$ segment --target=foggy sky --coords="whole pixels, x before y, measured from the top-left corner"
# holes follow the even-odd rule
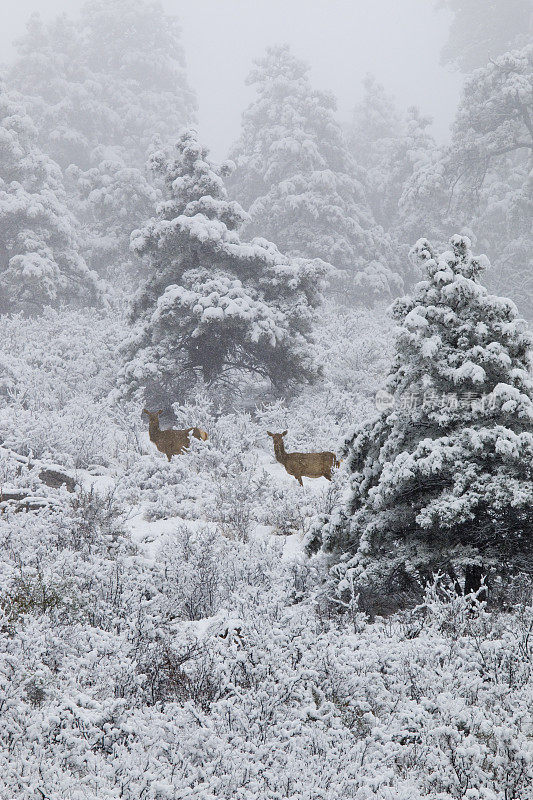
[[[198,97],[200,134],[216,159],[226,158],[229,147],[239,134],[241,113],[253,96],[253,89],[243,84],[253,59],[262,54],[268,45],[288,42],[296,55],[311,64],[311,80],[317,88],[332,89],[338,100],[340,119],[348,119],[353,105],[362,97],[362,78],[371,71],[397,99],[401,108],[415,104],[435,119],[433,131],[439,141],[445,140],[459,99],[462,77],[439,65],[440,49],[446,38],[450,18],[446,12],[434,10],[434,0],[162,0],[166,10],[176,14],[181,22],[190,83]],[[13,54],[12,40],[24,33],[26,18],[37,10],[45,18],[63,11],[74,15],[85,0],[0,0],[0,61],[8,61]]]

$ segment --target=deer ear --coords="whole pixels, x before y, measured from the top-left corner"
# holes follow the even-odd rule
[[[269,431],[267,431],[267,435],[270,435],[268,436],[272,437],[275,435]]]
[[[281,432],[281,436],[285,436],[288,432],[288,430],[285,430],[282,434]]]
[[[142,414],[146,414],[150,416],[150,413],[145,407],[142,412]]]
[[[159,415],[164,412],[163,411],[161,408],[159,411],[158,409],[157,413],[156,411],[157,415]]]

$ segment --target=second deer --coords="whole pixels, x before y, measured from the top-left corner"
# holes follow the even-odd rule
[[[159,451],[164,453],[170,462],[173,455],[180,455],[190,447],[190,437],[191,431],[194,438],[205,441],[208,437],[207,433],[199,427],[193,427],[181,430],[171,429],[161,430],[159,426],[159,416],[162,412],[162,410],[153,413],[143,408],[143,413],[149,416],[149,435],[150,439],[156,446]]]
[[[324,477],[331,482],[331,469],[339,467],[340,463],[333,452],[327,451],[312,453],[302,453],[298,452],[286,453],[283,438],[287,434],[287,430],[281,433],[272,433],[268,430],[267,433],[273,439],[275,459],[283,465],[288,473],[294,476],[303,487],[302,476],[313,478]]]

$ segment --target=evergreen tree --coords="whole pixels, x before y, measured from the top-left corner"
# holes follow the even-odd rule
[[[173,157],[160,150],[152,158],[152,166],[165,182],[167,198],[157,206],[157,216],[132,235],[132,247],[139,256],[147,260],[151,276],[139,292],[133,307],[134,334],[126,349],[127,362],[119,380],[122,392],[130,393],[144,386],[146,402],[168,407],[201,378],[210,385],[251,373],[270,380],[278,389],[311,379],[317,374],[308,349],[315,306],[320,302],[321,279],[327,267],[323,262],[284,257],[274,245],[264,239],[240,240],[239,229],[248,219],[238,203],[229,201],[223,180],[227,167],[216,168],[209,160],[194,131],[188,129],[180,137]]]
[[[489,289],[512,297],[526,317],[533,315],[533,241],[531,223],[533,215],[533,200],[530,177],[533,164],[533,46],[502,55],[475,73],[466,81],[452,132],[452,142],[420,165],[406,184],[399,204],[402,231],[413,240],[425,228],[437,242],[444,242],[453,230],[462,230],[473,236],[489,257],[493,268],[489,277]]]
[[[483,66],[493,59],[514,48],[523,46],[528,40],[533,20],[533,12],[530,0],[439,0],[439,5],[454,13],[447,41],[442,51],[442,61],[466,73]]]
[[[431,240],[444,247],[453,230],[463,230],[462,224],[467,225],[468,218],[466,214],[462,216],[457,213],[460,204],[452,201],[452,194],[457,199],[457,188],[454,184],[453,169],[451,161],[451,149],[449,145],[443,145],[434,149],[426,160],[418,165],[406,182],[398,202],[398,224],[403,241],[410,242],[418,240],[422,231],[426,232]]]
[[[38,313],[46,305],[56,306],[63,303],[80,304],[95,303],[103,289],[95,273],[89,270],[77,250],[77,222],[68,209],[67,200],[59,167],[37,147],[37,129],[26,112],[21,96],[7,92],[0,87],[0,311],[23,311],[27,313]]]
[[[130,250],[130,235],[152,212],[160,193],[143,171],[134,167],[127,167],[121,159],[109,158],[102,161],[95,167],[83,170],[73,164],[65,171],[72,196],[77,198],[76,207],[79,218],[83,221],[80,227],[81,246],[86,260],[99,274],[116,283],[125,283],[135,288],[143,277],[142,265]]]
[[[260,233],[269,237],[285,252],[301,257],[320,258],[347,272],[349,284],[358,299],[365,301],[397,293],[402,280],[388,268],[392,253],[389,240],[373,218],[340,127],[334,119],[335,101],[331,94],[313,89],[308,78],[308,67],[292,55],[288,46],[269,48],[265,57],[257,62],[246,82],[257,87],[257,98],[244,113],[242,135],[231,153],[237,167],[230,185],[232,192],[250,213],[251,221],[247,229],[251,236]]]
[[[429,117],[422,116],[416,107],[410,107],[405,115],[399,112],[392,97],[385,92],[384,87],[370,75],[365,78],[365,97],[355,108],[349,132],[349,143],[356,162],[363,168],[362,179],[368,201],[375,219],[384,229],[394,244],[394,268],[406,277],[409,273],[401,265],[406,263],[411,241],[420,237],[418,232],[413,238],[412,229],[406,229],[405,220],[400,201],[412,177],[430,162],[435,149],[435,142],[427,129],[431,121]]]
[[[126,166],[143,168],[153,137],[157,135],[165,142],[170,142],[180,128],[195,116],[195,99],[187,84],[179,26],[175,17],[164,14],[160,3],[147,0],[90,0],[83,6],[80,18],[75,21],[63,14],[45,25],[35,13],[28,23],[26,36],[18,42],[18,57],[10,71],[10,80],[17,89],[31,99],[33,116],[38,126],[41,147],[65,169],[73,163],[83,169],[96,166],[105,158],[120,156]]]
[[[375,154],[381,142],[389,142],[401,138],[403,130],[403,122],[402,115],[396,105],[394,97],[386,92],[384,86],[378,82],[372,74],[368,73],[363,81],[364,95],[361,101],[355,106],[348,134],[348,142],[357,164],[367,170],[375,161]]]
[[[495,269],[495,275],[490,287],[511,295],[527,315],[533,315],[533,199],[531,177],[533,166],[533,45],[505,54],[474,73],[465,85],[453,130],[451,164],[451,173],[455,180],[459,177],[458,208],[456,214],[462,213],[476,234],[479,246],[485,249]]]
[[[435,571],[446,573],[457,583],[462,571],[466,591],[479,588],[482,574],[508,574],[513,570],[533,572],[533,384],[530,372],[532,338],[512,301],[489,295],[478,279],[484,259],[472,257],[468,238],[456,236],[451,240],[451,250],[438,254],[426,240],[420,240],[413,250],[425,267],[426,279],[417,285],[414,295],[396,301],[393,314],[400,325],[385,411],[355,431],[347,441],[346,457],[351,475],[348,503],[317,525],[310,549],[320,546],[333,554],[341,591],[353,577],[357,589],[401,594],[419,590]]]
[[[26,95],[39,132],[39,145],[70,174],[67,186],[70,201],[79,217],[85,220],[80,242],[83,254],[90,266],[106,277],[127,267],[131,276],[130,232],[146,219],[148,205],[154,205],[154,190],[144,172],[146,159],[157,138],[167,144],[174,140],[177,131],[195,117],[195,99],[187,84],[179,25],[173,16],[165,15],[159,3],[142,0],[89,0],[83,8],[79,19],[71,20],[65,14],[44,25],[37,14],[30,18],[25,38],[19,42],[19,56],[11,69],[10,82]],[[111,230],[116,240],[111,243]]]

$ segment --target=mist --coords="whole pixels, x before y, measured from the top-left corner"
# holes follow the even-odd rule
[[[193,3],[182,0],[163,0],[166,12],[177,15],[183,30],[183,40],[190,81],[198,96],[200,132],[216,159],[225,159],[230,146],[238,136],[242,112],[254,94],[244,83],[254,59],[272,44],[289,43],[296,55],[310,64],[313,83],[319,88],[331,90],[337,98],[340,119],[349,120],[354,104],[362,98],[362,80],[369,71],[396,97],[401,106],[417,105],[433,119],[433,130],[438,141],[445,141],[457,106],[462,77],[440,63],[440,51],[446,39],[451,17],[448,11],[427,0],[377,0],[373,2],[342,0],[289,1],[275,0],[201,0]],[[46,20],[59,13],[75,14],[83,4],[82,0],[4,0],[0,9],[0,45],[4,61],[14,55],[13,41],[23,34],[28,16],[36,11]]]

